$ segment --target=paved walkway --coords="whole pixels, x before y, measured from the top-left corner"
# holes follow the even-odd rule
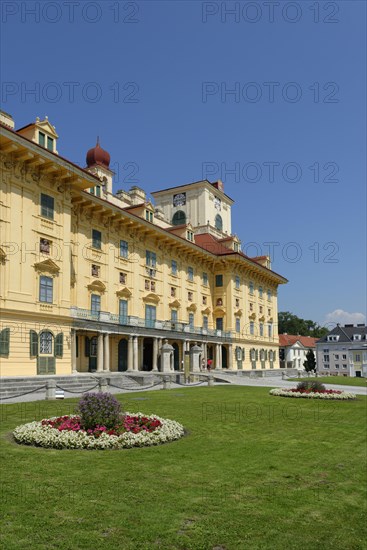
[[[220,372],[220,376],[224,381],[221,383],[216,381],[215,385],[228,385],[226,384],[245,386],[275,388],[273,387],[289,388],[294,387],[298,383],[294,381],[283,380],[280,376],[261,378],[250,378],[245,376],[229,375]],[[6,404],[38,401],[45,400],[45,390],[39,391],[15,398],[6,399],[1,401],[1,404]],[[357,395],[363,395],[367,396],[367,388],[356,386],[351,386],[332,384],[325,384],[327,389],[333,389],[345,391],[353,393]],[[108,390],[114,394],[128,394],[132,395],[137,392],[158,390],[162,390],[162,385],[155,385],[152,387],[144,388],[137,388],[133,390],[123,390],[112,387]],[[191,387],[207,387],[206,381],[200,385],[194,384],[186,386],[171,383],[171,388],[184,390]],[[81,396],[82,392],[78,394],[66,392],[64,397],[69,398]]]

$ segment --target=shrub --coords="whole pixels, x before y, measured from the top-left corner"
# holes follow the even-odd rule
[[[79,402],[77,411],[80,416],[82,428],[86,430],[93,429],[98,426],[103,426],[110,429],[116,426],[120,419],[121,410],[121,406],[118,400],[114,396],[109,393],[85,393]]]
[[[324,385],[318,380],[305,380],[303,381],[298,383],[297,385],[297,389],[300,390],[310,390],[314,392],[323,391],[326,389]]]

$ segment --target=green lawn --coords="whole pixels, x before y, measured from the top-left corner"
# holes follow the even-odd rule
[[[310,377],[309,380],[317,380],[325,384],[332,384],[341,385],[354,386],[367,387],[367,379],[365,378],[350,377],[334,376],[326,376],[324,377]],[[287,380],[299,382],[304,380],[308,380],[308,378],[301,377],[303,378],[291,378]]]
[[[366,397],[358,397],[357,401],[345,402],[296,400],[270,396],[266,388],[212,387],[135,393],[120,397],[126,410],[133,412],[155,413],[182,422],[189,434],[179,441],[158,447],[117,451],[63,451],[19,446],[12,442],[9,432],[20,423],[73,411],[75,400],[2,405],[1,437],[2,547],[8,550],[91,549],[149,550],[153,549],[236,550],[332,549],[353,550],[366,548],[365,442]]]

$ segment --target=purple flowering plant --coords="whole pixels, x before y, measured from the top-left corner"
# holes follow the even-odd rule
[[[121,415],[121,406],[118,400],[114,396],[109,393],[99,392],[101,393],[86,393],[80,400],[76,411],[80,418],[80,425],[85,430],[92,430],[97,426],[102,426],[107,429],[111,429],[119,423]]]

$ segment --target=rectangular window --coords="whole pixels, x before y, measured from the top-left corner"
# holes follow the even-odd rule
[[[335,354],[335,359],[338,360],[339,359],[339,355],[337,354]]]
[[[148,210],[146,210],[145,214],[146,220],[152,223],[153,223],[153,212],[152,212]]]
[[[178,314],[177,310],[173,309],[171,311],[171,322],[176,323],[178,320]]]
[[[43,132],[39,132],[38,136],[39,140],[37,141],[39,141],[39,145],[42,145],[40,146],[45,147],[45,142],[46,142],[45,138],[46,138],[45,134]]]
[[[347,364],[344,364],[342,365],[343,369],[347,369]]]
[[[222,287],[223,285],[223,275],[220,274],[215,276],[215,286],[218,287]]]
[[[120,257],[124,258],[128,258],[128,242],[124,240],[120,240]]]
[[[329,355],[324,355],[323,360],[325,362],[329,362]]]
[[[191,241],[192,243],[193,241],[193,232],[189,231],[187,231],[187,240]]]
[[[240,289],[240,278],[241,277],[237,276],[235,278],[235,287],[236,289]]]
[[[150,290],[150,282],[149,280],[145,280],[145,290]]]
[[[128,310],[128,304],[127,300],[124,300],[120,299],[119,302],[119,320],[120,324],[127,324]]]
[[[250,334],[253,335],[254,335],[254,323],[252,320],[250,323]]]
[[[155,281],[151,281],[151,286],[150,284],[151,288],[151,291],[154,292],[156,291],[156,285]]]
[[[100,275],[100,266],[93,264],[92,263],[91,270],[91,276],[94,277],[99,277]]]
[[[236,329],[236,333],[237,331],[239,334],[240,330],[240,320],[237,316],[235,324]]]
[[[193,301],[193,292],[189,291],[188,294],[188,301]]]
[[[344,353],[342,356],[343,361],[344,360],[348,359],[347,358],[347,357]]]
[[[203,296],[202,299],[202,303],[203,305],[207,305],[207,296]]]
[[[260,285],[259,290],[259,298],[262,299],[263,297],[263,289]]]
[[[45,276],[41,276],[40,279],[39,298],[40,302],[51,303],[53,302],[53,279],[50,277]]]
[[[219,330],[223,330],[223,318],[217,318],[216,321],[216,329]]]
[[[176,289],[175,287],[171,287],[171,292],[170,290],[171,296],[172,297],[176,297]]]
[[[187,270],[188,280],[191,282],[195,281],[194,280],[194,272],[193,268],[189,266]]]
[[[101,250],[102,236],[101,232],[97,230],[93,229],[92,232],[92,247],[97,249]]]
[[[339,369],[339,364],[335,364],[335,369]]]
[[[259,313],[262,314],[263,312],[263,307],[261,306],[259,306]]]
[[[252,311],[253,311],[253,303],[250,303],[249,306],[249,310]]]
[[[249,292],[252,296],[254,293],[254,283],[251,281],[250,280],[249,287]]]
[[[175,276],[177,276],[177,261],[173,260],[171,262],[171,274]]]
[[[236,308],[239,308],[240,306],[240,302],[239,298],[236,298],[235,303]]]
[[[189,313],[189,324],[190,328],[194,328],[194,313]]]
[[[272,330],[272,323],[268,323],[268,337],[271,338],[272,336],[273,331]]]
[[[148,250],[146,250],[146,265],[155,269],[157,261],[156,258],[156,253]]]
[[[271,301],[271,292],[268,288],[267,293],[267,297],[268,301]]]
[[[328,369],[329,369],[329,364],[325,364],[324,363],[323,368]]]
[[[361,360],[361,356],[360,354],[356,354],[355,357],[355,362],[360,362]]]
[[[156,306],[146,305],[145,308],[145,326],[148,328],[153,328],[155,327],[156,315]]]
[[[204,330],[208,330],[208,316],[203,316],[203,328]]]
[[[263,336],[264,334],[264,325],[265,324],[261,323],[260,322],[259,329],[260,336]]]
[[[101,307],[101,299],[100,295],[92,294],[91,297],[91,311],[92,315],[96,315],[99,314]]]
[[[100,186],[96,186],[95,191],[97,197],[100,197],[101,195],[101,188]]]
[[[41,238],[40,241],[40,253],[49,255],[51,250],[51,241],[50,241],[47,239]]]
[[[123,272],[120,272],[119,275],[119,280],[120,284],[126,284],[127,278],[127,274]]]
[[[204,272],[202,275],[202,279],[203,283],[204,286],[208,286],[208,274]]]
[[[41,216],[52,220],[54,219],[54,198],[46,194],[42,193],[41,194]]]
[[[54,149],[54,142],[53,138],[52,138],[48,136],[47,139],[47,149],[51,151],[55,150]]]

